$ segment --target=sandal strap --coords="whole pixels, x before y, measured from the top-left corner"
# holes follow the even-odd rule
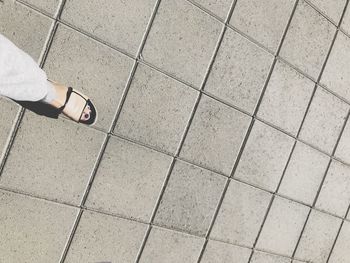
[[[72,92],[73,92],[73,88],[72,87],[68,87],[68,90],[66,95],[66,99],[64,105],[59,108],[58,110],[61,114],[62,112],[63,111],[65,107],[68,102]]]
[[[87,104],[88,104],[88,100],[90,99],[86,99],[84,96],[77,92],[73,89],[71,92],[72,93],[74,93],[78,95],[85,100],[85,105],[81,112],[79,119],[81,119],[81,117]]]

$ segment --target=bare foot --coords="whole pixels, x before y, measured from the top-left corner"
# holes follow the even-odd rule
[[[67,93],[68,87],[65,86],[57,83],[51,82],[52,83],[57,95],[57,98],[50,103],[50,104],[56,108],[59,108],[63,106],[66,100]],[[86,121],[90,119],[91,110],[89,105],[86,105],[80,119],[82,121]],[[63,113],[69,117],[70,117],[64,109],[63,112]]]

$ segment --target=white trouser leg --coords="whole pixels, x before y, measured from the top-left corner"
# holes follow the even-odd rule
[[[16,46],[9,40],[0,34],[0,95],[19,101],[38,101],[44,99],[47,95],[51,84],[48,83],[46,74],[30,56]]]

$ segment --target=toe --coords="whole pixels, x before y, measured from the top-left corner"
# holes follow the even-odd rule
[[[91,112],[91,111],[89,106],[86,106],[81,117],[82,122],[83,121],[85,121],[89,120]]]
[[[94,123],[96,120],[97,116],[97,112],[94,106],[90,100],[89,101],[88,99],[86,108],[84,109],[84,116],[85,114],[87,115],[82,117],[81,121],[86,124],[90,125]]]

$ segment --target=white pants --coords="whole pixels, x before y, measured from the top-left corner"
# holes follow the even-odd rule
[[[19,101],[38,101],[44,99],[47,95],[51,84],[47,80],[47,75],[30,56],[16,46],[9,40],[0,34],[0,95]]]

